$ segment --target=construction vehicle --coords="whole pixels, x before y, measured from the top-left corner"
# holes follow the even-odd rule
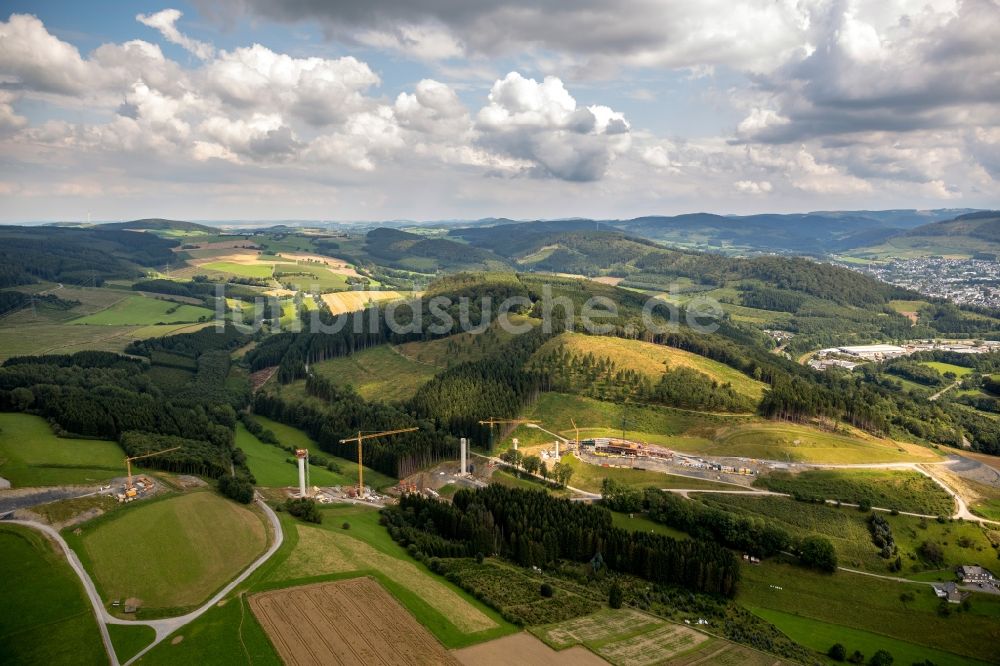
[[[362,442],[371,439],[420,430],[416,427],[409,428],[364,434],[359,430],[357,437],[352,437],[339,440],[339,444],[346,444],[352,442],[357,442],[358,464],[358,479],[357,494],[359,498],[363,496],[364,491],[363,480],[363,465]]]
[[[490,426],[490,436],[489,449],[491,453],[493,449],[493,425],[527,425],[528,427],[541,425],[541,422],[529,419],[496,419],[491,417],[489,419],[477,421],[481,425],[486,425]]]
[[[125,489],[125,497],[129,499],[134,499],[137,495],[137,491],[133,482],[133,478],[131,468],[131,464],[133,461],[147,458],[159,455],[182,448],[178,446],[167,449],[137,456],[127,457],[125,459],[127,470],[127,479]]]

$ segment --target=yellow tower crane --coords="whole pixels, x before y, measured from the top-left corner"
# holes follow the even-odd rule
[[[477,421],[481,425],[486,425],[490,426],[490,453],[492,453],[493,447],[493,425],[527,425],[528,427],[541,425],[540,421],[528,419],[496,419],[491,417],[489,419]]]
[[[574,442],[576,451],[580,451],[580,447],[579,430],[575,422],[571,417],[571,423],[575,432],[575,438]]]
[[[130,497],[134,497],[136,494],[133,484],[131,468],[131,462],[134,461],[159,455],[180,449],[182,447],[179,446],[159,451],[131,457],[126,457],[125,460],[127,471],[126,496]]]
[[[362,442],[366,440],[420,430],[416,427],[379,432],[364,434],[359,430],[357,437],[352,437],[339,440],[340,444],[346,444],[352,442],[357,442],[358,464],[358,497],[361,497],[363,493],[363,469]]]

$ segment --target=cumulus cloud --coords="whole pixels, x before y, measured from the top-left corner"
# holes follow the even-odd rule
[[[494,83],[488,97],[489,103],[478,112],[476,122],[482,144],[517,158],[532,161],[536,171],[570,181],[589,181],[601,179],[615,156],[625,152],[629,146],[629,125],[623,115],[605,106],[579,107],[560,79],[549,76],[541,82],[527,78],[516,72],[512,72]]]
[[[40,20],[33,16],[13,14],[6,23],[0,23],[0,67],[5,75],[12,78],[12,84],[16,87],[46,92],[73,94],[81,91],[91,77],[90,67],[84,61],[75,47],[51,35]]]
[[[177,9],[165,9],[154,14],[148,15],[141,14],[136,15],[136,20],[145,25],[157,30],[170,42],[180,46],[200,59],[205,60],[211,58],[214,53],[214,47],[210,44],[190,38],[179,31],[176,24],[183,14]]]

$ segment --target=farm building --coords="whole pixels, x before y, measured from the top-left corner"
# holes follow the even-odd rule
[[[983,567],[975,565],[969,566],[960,566],[957,572],[963,583],[982,583],[994,581],[994,577],[991,572]]]
[[[937,597],[942,599],[946,599],[948,603],[960,604],[970,593],[961,591],[954,582],[948,582],[940,584],[934,584],[933,588]]]

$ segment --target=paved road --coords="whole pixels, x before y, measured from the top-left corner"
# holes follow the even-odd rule
[[[174,632],[198,618],[217,604],[270,558],[282,544],[284,536],[278,517],[258,495],[256,502],[271,522],[275,538],[267,551],[220,591],[199,608],[182,616],[153,620],[126,620],[112,616],[105,607],[92,580],[74,552],[56,530],[49,526],[33,521],[12,520],[8,521],[42,531],[60,545],[70,564],[81,580],[91,602],[109,657],[109,661],[112,666],[120,666],[105,624],[140,626],[149,626],[155,630],[155,638],[152,643],[126,662],[124,666],[131,664],[140,658]]]

